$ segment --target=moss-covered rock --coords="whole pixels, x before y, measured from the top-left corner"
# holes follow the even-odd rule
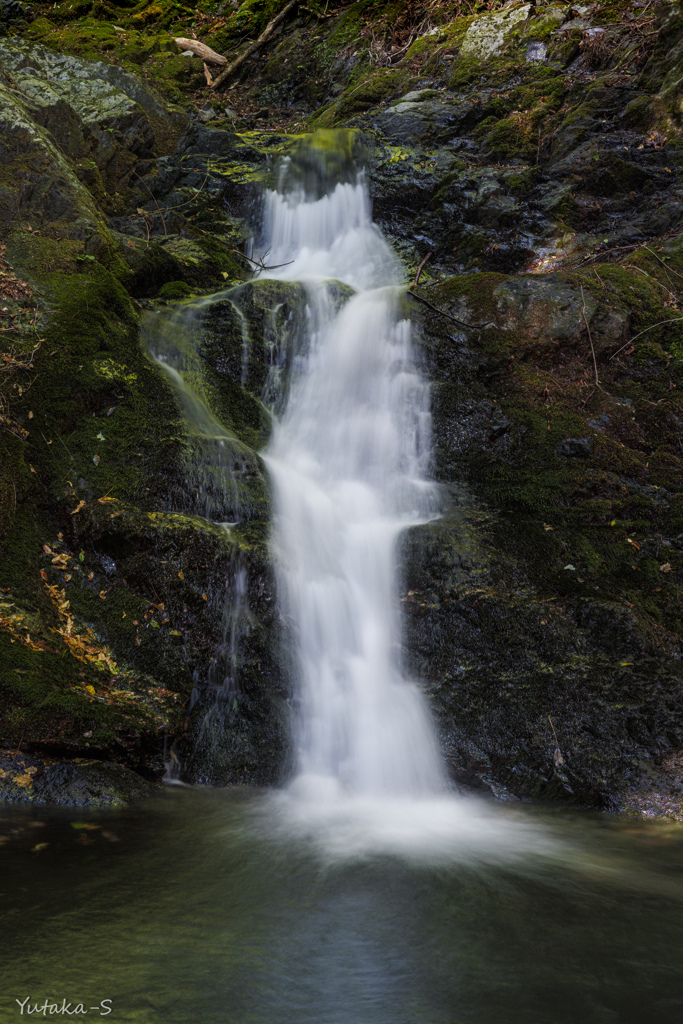
[[[0,751],[0,800],[25,803],[86,808],[124,808],[130,803],[152,796],[157,788],[133,772],[119,764],[82,759],[77,762],[64,762],[27,756],[16,752]]]

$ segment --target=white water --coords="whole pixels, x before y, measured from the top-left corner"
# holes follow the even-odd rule
[[[288,264],[270,275],[305,282],[309,299],[308,329],[294,367],[288,403],[275,429],[266,458],[274,485],[276,509],[273,544],[278,569],[281,608],[293,631],[300,689],[297,734],[299,770],[289,793],[323,803],[338,797],[426,797],[446,792],[447,787],[429,717],[419,690],[401,675],[397,657],[399,634],[394,547],[403,528],[429,520],[437,511],[435,488],[427,479],[430,444],[429,395],[413,361],[410,322],[398,317],[401,271],[392,251],[372,221],[366,188],[360,183],[338,185],[325,197],[307,201],[302,194],[269,193],[266,200],[267,264]],[[330,278],[350,285],[356,292],[338,311]]]

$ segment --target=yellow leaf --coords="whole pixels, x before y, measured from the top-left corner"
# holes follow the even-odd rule
[[[672,569],[671,565],[667,562],[663,564],[659,567],[661,573],[667,573],[672,571]]]
[[[71,513],[73,515],[77,514],[82,508],[85,504],[86,504],[84,500],[81,500],[77,506]]]
[[[206,594],[204,593],[202,593],[202,597],[204,601],[208,601],[208,598]]]
[[[93,696],[95,695],[95,690],[93,686],[89,684],[84,687],[84,688],[87,692]]]
[[[179,579],[183,580],[184,578],[184,573],[181,571],[179,571],[178,576]]]
[[[103,590],[101,590],[98,595],[100,599],[105,600],[106,598],[107,591]]]
[[[31,852],[39,852],[44,849],[48,847],[49,844],[47,842],[43,842],[37,844],[33,847]]]

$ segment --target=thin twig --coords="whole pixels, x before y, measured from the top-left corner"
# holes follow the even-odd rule
[[[656,327],[683,320],[683,317],[679,317],[657,323],[645,329],[633,338],[628,341],[610,357],[609,362],[621,352],[641,336]]]
[[[633,265],[628,265],[628,269],[633,269],[642,273],[650,280],[664,289],[670,297],[671,296],[677,304],[680,302],[679,297],[651,275],[650,275],[640,267]]]
[[[587,317],[584,293],[583,292],[583,288],[581,285],[582,307],[582,311],[588,334],[594,366],[596,387],[601,388],[599,380],[597,364],[593,342]]]
[[[420,264],[418,268],[414,282],[414,286],[418,285],[421,274],[424,267],[427,262],[434,253],[430,252],[424,258]]]
[[[434,311],[452,321],[457,325],[472,330],[483,329],[489,326],[493,326],[492,322],[475,325],[467,323],[455,317],[434,305],[430,302],[422,297],[415,294],[412,289],[408,287],[407,294],[417,301],[425,305]]]
[[[668,267],[666,263],[652,250],[647,246],[641,246],[653,255],[664,267],[668,271],[683,279],[683,275],[679,274],[672,268]]]
[[[254,259],[236,249],[232,249],[231,251],[241,256],[257,267],[262,270],[271,270],[278,269],[290,265],[296,261],[293,260],[282,264],[269,266],[264,263],[265,257],[261,259]]]
[[[160,207],[156,198],[149,188],[146,182],[134,171],[133,172],[137,179],[142,183],[149,193],[153,200],[157,208],[157,210],[161,218],[164,231],[164,235],[167,236],[167,231],[165,221]]]

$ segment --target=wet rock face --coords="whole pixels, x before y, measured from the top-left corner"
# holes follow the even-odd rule
[[[422,292],[438,307],[477,324],[491,317],[495,325],[480,331],[459,331],[433,310],[421,311],[423,364],[432,382],[435,471],[443,486],[443,519],[408,532],[403,542],[405,655],[410,672],[424,681],[454,780],[504,796],[566,801],[630,813],[682,816],[683,804],[679,756],[683,739],[683,706],[681,702],[681,587],[672,567],[681,561],[681,467],[676,438],[650,409],[681,380],[680,363],[640,364],[637,386],[629,366],[608,360],[622,337],[610,334],[621,318],[618,293],[566,274],[540,278],[470,275]],[[596,353],[600,387],[578,367],[583,358],[594,369],[590,343]],[[614,280],[612,269],[601,265],[597,276]],[[622,281],[629,284],[642,275],[631,270]],[[653,469],[654,454],[671,453]],[[637,412],[626,392],[639,395]]]

